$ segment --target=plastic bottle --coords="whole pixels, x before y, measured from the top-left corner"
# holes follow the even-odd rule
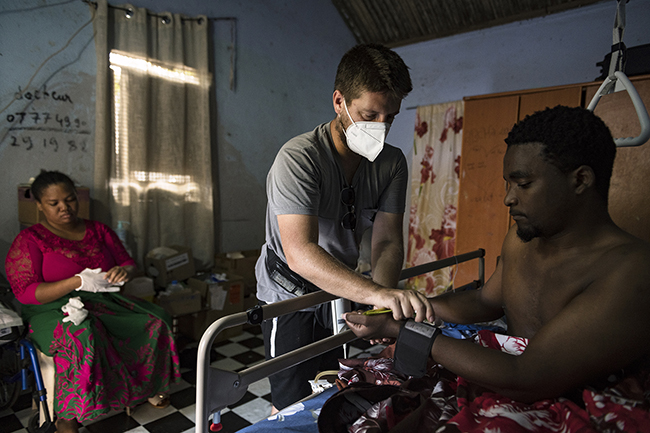
[[[117,227],[115,231],[122,244],[127,251],[128,254],[131,255],[131,252],[127,242],[127,230],[125,225],[130,223],[126,221],[118,221]]]
[[[120,240],[124,245],[126,248],[127,236],[127,232],[126,228],[123,224],[128,224],[128,222],[122,221],[118,221],[117,227],[115,231],[117,235]]]
[[[176,280],[174,280],[169,284],[168,284],[166,288],[166,293],[171,294],[182,291],[185,287]]]

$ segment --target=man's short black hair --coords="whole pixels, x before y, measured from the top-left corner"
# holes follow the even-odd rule
[[[354,47],[345,54],[339,63],[335,80],[335,90],[339,90],[343,95],[348,103],[357,98],[365,91],[376,93],[388,93],[401,100],[413,89],[408,68],[400,56],[385,46],[378,44],[362,44]]]
[[[616,152],[616,146],[609,129],[602,120],[591,111],[578,107],[568,107],[559,105],[527,116],[513,127],[505,140],[508,146],[532,143],[539,143],[543,144],[542,156],[548,161],[560,169],[563,173],[567,173],[583,165],[591,167],[596,177],[596,190],[607,202],[611,175]]]

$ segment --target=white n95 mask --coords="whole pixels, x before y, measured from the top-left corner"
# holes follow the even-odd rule
[[[390,124],[379,122],[371,122],[367,121],[355,122],[351,117],[344,99],[343,103],[349,118],[352,123],[344,132],[347,140],[347,145],[353,152],[358,154],[373,162],[383,149],[385,138],[390,128]]]

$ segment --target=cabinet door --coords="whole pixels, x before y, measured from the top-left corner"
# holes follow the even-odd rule
[[[466,253],[480,248],[486,249],[485,274],[487,278],[492,274],[496,266],[496,258],[500,254],[501,244],[508,229],[509,209],[503,204],[504,184],[502,172],[503,158],[506,148],[504,140],[517,119],[519,99],[518,95],[483,99],[465,100],[464,114],[463,141],[461,155],[461,173],[459,187],[458,209],[456,243],[456,254]],[[455,287],[471,282],[477,278],[477,265],[474,261],[459,265],[455,281]]]
[[[609,210],[613,221],[623,229],[644,240],[650,242],[650,141],[638,147],[618,147],[609,192]],[[639,136],[640,127],[637,115],[627,92],[622,91],[603,96],[600,100],[594,111],[607,124],[615,138]],[[645,104],[646,108],[650,107],[650,77],[630,78],[633,84]],[[600,83],[585,88],[586,104],[591,100]]]
[[[571,107],[576,107],[581,106],[581,98],[582,90],[580,86],[574,86],[566,88],[540,91],[538,92],[522,94],[520,98],[520,106],[518,118],[520,121],[526,116],[549,107],[554,107],[558,105],[563,105]]]

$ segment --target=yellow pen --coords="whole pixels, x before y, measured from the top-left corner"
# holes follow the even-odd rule
[[[375,309],[367,310],[362,313],[364,315],[374,315],[388,313],[392,313],[392,310],[387,308],[383,308],[379,309]]]

